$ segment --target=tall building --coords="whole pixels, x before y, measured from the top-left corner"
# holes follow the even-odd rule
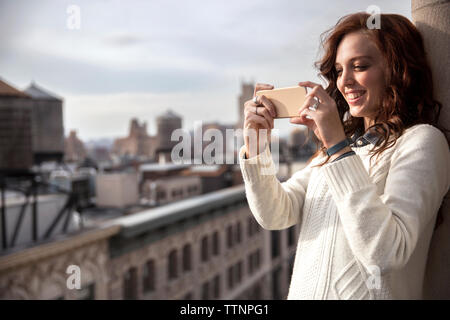
[[[113,153],[120,156],[125,155],[136,157],[144,157],[150,159],[154,159],[155,151],[157,147],[157,139],[148,135],[146,122],[139,124],[138,119],[134,118],[130,122],[130,127],[128,136],[124,138],[119,138],[114,141],[113,149]]]
[[[130,125],[129,137],[117,139],[114,142],[113,153],[117,155],[127,155],[133,157],[144,157],[150,160],[160,161],[161,163],[170,162],[170,156],[173,146],[177,144],[177,141],[171,141],[171,136],[173,131],[182,127],[182,118],[170,110],[158,116],[156,120],[157,132],[156,136],[150,136],[147,132],[147,123],[139,124],[138,119],[132,119]]]
[[[251,83],[242,83],[241,86],[241,93],[239,96],[238,100],[238,104],[239,120],[237,125],[238,129],[243,127],[244,119],[244,103],[248,100],[252,99],[254,92],[255,86]]]
[[[309,158],[314,152],[316,148],[314,134],[312,131],[308,131],[306,127],[302,129],[297,127],[291,130],[287,144],[290,153],[294,159],[300,159]]]
[[[171,110],[169,110],[161,115],[157,117],[157,136],[158,146],[156,151],[157,155],[157,158],[161,163],[170,162],[170,156],[172,149],[179,141],[172,141],[171,136],[174,130],[182,128],[182,118]]]
[[[65,140],[65,160],[69,162],[80,162],[84,160],[87,154],[86,150],[82,141],[78,138],[75,130],[71,130],[69,135]]]

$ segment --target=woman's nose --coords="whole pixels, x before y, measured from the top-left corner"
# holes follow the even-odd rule
[[[341,80],[344,86],[346,85],[350,85],[354,83],[354,77],[353,72],[350,71],[352,70],[344,70],[341,77]]]

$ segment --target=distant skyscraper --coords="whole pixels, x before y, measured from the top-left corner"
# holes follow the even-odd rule
[[[157,118],[157,137],[158,145],[157,152],[164,160],[164,162],[170,162],[170,156],[172,148],[179,142],[177,141],[171,141],[171,135],[174,130],[182,128],[182,118],[171,110],[169,110]]]
[[[254,92],[254,85],[251,83],[242,83],[241,86],[241,93],[239,96],[238,103],[239,117],[239,121],[237,125],[238,129],[243,127],[244,119],[244,103],[248,100],[252,99]]]
[[[152,159],[154,159],[155,154],[155,150],[157,146],[156,137],[149,136],[147,132],[147,125],[145,121],[142,125],[140,125],[138,119],[134,118],[130,121],[130,128],[128,137],[116,139],[114,142],[113,151],[117,155],[142,156]]]
[[[77,137],[76,132],[75,130],[72,130],[69,135],[65,140],[65,160],[71,162],[80,162],[84,160],[87,154],[86,150],[82,141]]]

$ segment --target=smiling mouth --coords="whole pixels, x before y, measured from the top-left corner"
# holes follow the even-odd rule
[[[358,102],[361,98],[361,97],[365,95],[366,91],[357,91],[359,92],[354,92],[346,94],[346,97],[348,102],[353,104]]]

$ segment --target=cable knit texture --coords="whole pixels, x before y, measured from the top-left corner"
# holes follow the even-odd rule
[[[288,299],[422,299],[422,286],[428,250],[438,210],[443,198],[450,186],[450,152],[445,136],[433,126],[421,124],[407,129],[392,148],[387,150],[375,161],[369,162],[371,145],[352,149],[356,154],[319,167],[313,167],[325,159],[320,155],[307,166],[282,183],[276,178],[269,148],[254,158],[244,159],[244,146],[240,152],[240,160],[248,204],[255,218],[264,229],[279,230],[300,223],[300,230],[293,272]]]

